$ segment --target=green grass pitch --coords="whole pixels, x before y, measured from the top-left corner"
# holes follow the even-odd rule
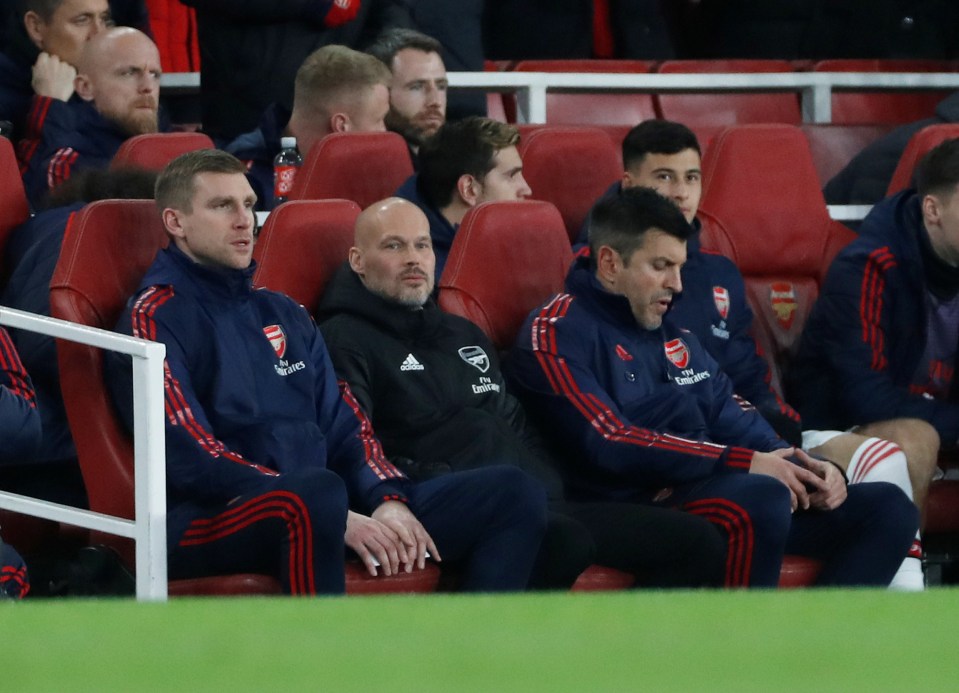
[[[959,681],[959,590],[939,589],[916,595],[873,590],[662,592],[649,591],[581,594],[534,594],[499,596],[440,595],[303,599],[177,599],[164,604],[139,604],[131,600],[37,600],[0,604],[0,690],[9,691],[281,691],[661,691],[868,691],[957,690]]]

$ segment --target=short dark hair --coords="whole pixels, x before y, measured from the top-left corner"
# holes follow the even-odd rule
[[[159,175],[155,188],[156,205],[161,211],[166,208],[180,209],[187,213],[192,212],[192,201],[195,190],[195,177],[202,173],[246,174],[247,170],[245,164],[231,154],[221,150],[211,149],[202,149],[182,154],[169,163]]]
[[[29,11],[33,11],[45,22],[49,22],[56,11],[65,0],[21,0],[20,5],[20,15],[21,17]]]
[[[640,163],[649,154],[676,154],[687,149],[692,149],[701,155],[701,149],[696,135],[686,126],[677,122],[665,120],[646,120],[633,127],[627,134],[622,143],[623,166],[627,170]]]
[[[670,200],[650,188],[636,187],[622,190],[620,194],[600,198],[589,214],[589,248],[594,268],[601,246],[608,246],[617,251],[627,266],[634,252],[642,246],[647,230],[658,229],[685,242],[693,230],[677,206]]]
[[[458,121],[447,122],[420,147],[418,183],[420,192],[431,206],[439,209],[449,205],[453,198],[459,178],[466,173],[480,180],[495,167],[494,157],[500,150],[519,144],[520,132],[513,126],[484,117],[471,116]]]
[[[429,53],[442,53],[442,45],[439,41],[427,35],[411,29],[394,27],[385,30],[379,34],[372,44],[367,47],[366,52],[374,56],[392,70],[392,63],[397,53],[401,50],[409,48]]]
[[[952,193],[959,181],[959,138],[953,138],[944,141],[932,149],[920,160],[915,172],[915,183],[919,195]]]

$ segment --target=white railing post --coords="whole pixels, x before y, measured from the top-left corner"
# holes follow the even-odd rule
[[[104,330],[0,306],[0,324],[130,355],[132,359],[134,389],[135,521],[6,492],[0,490],[0,508],[32,516],[134,539],[136,546],[137,596],[139,600],[163,601],[167,598],[165,449],[163,399],[163,364],[166,352],[165,345]]]
[[[165,346],[156,342],[147,346],[147,358],[133,358],[135,483],[137,595],[140,600],[162,601],[167,599],[167,578],[165,448],[163,409],[163,369]]]

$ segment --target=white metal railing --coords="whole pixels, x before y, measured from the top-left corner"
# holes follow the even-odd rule
[[[136,593],[139,600],[163,601],[167,599],[165,444],[163,412],[163,363],[166,351],[165,345],[104,330],[0,306],[0,324],[126,354],[132,355],[134,408],[135,500],[135,520],[115,517],[7,492],[0,491],[0,508],[42,518],[134,539],[136,551]]]
[[[577,92],[596,92],[697,93],[794,91],[801,95],[803,121],[811,123],[831,123],[831,91],[868,90],[905,91],[939,89],[959,89],[959,73],[807,72],[769,73],[694,73],[672,74],[650,73],[558,73],[506,72],[448,72],[450,87],[456,89],[515,92],[517,96],[518,120],[524,123],[546,123],[546,94],[550,91]],[[200,81],[199,73],[168,73],[161,77],[161,86],[165,93],[195,93],[199,91]]]

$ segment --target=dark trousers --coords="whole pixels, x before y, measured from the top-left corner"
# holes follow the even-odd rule
[[[539,483],[514,466],[494,466],[449,474],[415,484],[409,492],[409,506],[433,539],[445,563],[454,563],[460,570],[459,590],[485,592],[526,589],[539,547],[546,530],[547,517],[545,493]]]
[[[344,540],[348,502],[346,489],[340,477],[327,469],[305,469],[263,479],[262,490],[242,496],[228,505],[193,517],[182,536],[170,537],[169,572],[170,579],[248,572],[256,572],[278,576],[285,593],[297,595],[332,594],[343,593],[345,588],[344,557]]]
[[[896,486],[880,483],[849,486],[847,500],[834,511],[791,511],[788,489],[779,480],[763,475],[725,474],[677,488],[663,502],[708,519],[722,530],[728,541],[725,585],[730,586],[776,587],[784,553],[809,556],[825,561],[817,585],[887,586],[905,556],[918,527],[918,512],[909,499]]]
[[[726,553],[726,538],[709,521],[677,510],[630,503],[569,501],[551,503],[547,529],[530,584],[533,589],[569,589],[584,569],[595,563],[636,575],[636,587],[683,588],[718,586],[723,584]]]

